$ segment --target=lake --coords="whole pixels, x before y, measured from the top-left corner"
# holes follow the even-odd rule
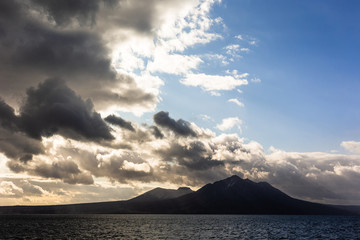
[[[0,215],[0,239],[360,239],[360,216],[291,216],[255,215]]]

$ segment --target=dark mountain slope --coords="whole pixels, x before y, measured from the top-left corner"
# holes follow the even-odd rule
[[[292,198],[269,184],[264,182],[256,183],[246,179],[244,180],[237,176],[232,177],[216,182],[212,184],[208,184],[195,192],[173,200],[176,204],[178,210],[173,210],[180,213],[210,213],[243,214],[343,214],[346,212],[326,205],[308,202]]]

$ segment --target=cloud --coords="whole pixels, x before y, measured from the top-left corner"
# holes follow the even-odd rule
[[[208,115],[204,114],[200,114],[199,117],[202,119],[200,120],[207,121],[214,120]]]
[[[43,136],[47,137],[57,133],[73,139],[94,140],[112,140],[113,138],[109,129],[98,113],[94,111],[91,100],[83,101],[80,97],[76,95],[74,91],[67,87],[63,81],[56,79],[48,79],[43,83],[39,84],[37,89],[31,88],[27,90],[27,97],[25,103],[20,109],[20,128],[31,137],[39,140]]]
[[[229,99],[228,102],[232,102],[239,106],[240,107],[244,107],[245,106],[244,103],[240,102],[238,99],[234,98],[235,99]]]
[[[148,63],[147,68],[150,72],[160,72],[178,75],[183,74],[190,72],[190,70],[197,69],[198,65],[203,62],[198,56],[190,56],[177,54],[157,53],[154,56],[154,61]]]
[[[17,87],[19,82],[25,83],[26,88],[37,82],[31,78],[20,72],[14,72],[12,66],[22,70],[34,76],[52,76],[71,77],[81,82],[85,81],[79,75],[88,76],[92,81],[94,77],[111,82],[115,76],[115,72],[110,68],[111,61],[107,56],[107,50],[102,44],[101,38],[94,33],[78,30],[67,31],[59,29],[55,30],[46,24],[41,23],[28,12],[31,8],[30,4],[29,10],[15,0],[19,13],[16,21],[8,22],[8,19],[0,19],[4,28],[5,36],[0,42],[0,47],[2,50],[2,61],[8,62],[5,71],[5,75],[9,70],[10,79],[2,79],[9,85],[8,88],[13,87]],[[10,82],[16,79],[16,82]],[[16,31],[10,30],[15,28]]]
[[[252,78],[250,81],[253,83],[261,83],[261,79],[257,78]]]
[[[27,97],[23,100],[23,104],[20,108],[17,116],[14,109],[2,100],[0,100],[0,149],[10,160],[6,164],[14,173],[27,172],[31,174],[62,179],[64,175],[64,181],[75,183],[91,183],[88,176],[86,176],[81,173],[69,176],[61,174],[61,164],[55,165],[44,164],[36,156],[49,155],[49,146],[44,144],[44,138],[48,138],[54,135],[60,135],[70,139],[87,142],[91,141],[111,146],[111,143],[106,143],[114,140],[114,136],[110,133],[110,129],[100,116],[94,109],[90,100],[85,101],[72,90],[66,86],[63,81],[56,79],[48,79],[43,83],[39,84],[37,88],[30,88],[27,92]],[[124,127],[130,128],[131,123],[124,121]]]
[[[306,153],[286,152],[272,148],[272,153],[266,157],[272,169],[273,173],[269,181],[273,182],[293,196],[303,198],[321,200],[329,202],[342,199],[344,201],[353,198],[357,198],[360,196],[353,191],[357,191],[354,183],[360,176],[357,170],[359,156],[349,156],[337,154],[319,153]],[[343,189],[345,188],[349,189],[354,187],[352,192]]]
[[[183,120],[186,124],[197,135],[190,137],[178,137],[183,136],[175,131],[182,132],[178,128],[183,126],[170,117],[168,113],[161,112],[154,115],[154,121],[161,115],[166,125],[157,125],[165,132],[160,136],[155,136],[155,126],[139,125],[133,125],[135,131],[124,131],[120,128],[114,128],[112,144],[105,144],[101,145],[97,142],[84,142],[76,140],[70,140],[58,135],[43,139],[43,144],[47,154],[34,155],[32,160],[27,163],[15,160],[8,161],[7,165],[15,172],[22,172],[45,179],[72,184],[89,184],[100,179],[107,179],[111,182],[125,183],[134,186],[168,184],[173,185],[187,185],[195,187],[235,174],[256,181],[266,181],[294,197],[320,202],[345,203],[354,203],[360,199],[357,181],[360,177],[359,155],[347,155],[316,152],[308,153],[286,152],[272,147],[266,152],[258,142],[248,141],[235,134],[222,134],[218,135],[207,129],[203,129]],[[42,192],[46,195],[49,190],[42,185],[37,184],[42,189],[33,189],[34,194]],[[133,150],[113,147],[124,142]],[[13,182],[20,188],[25,189],[21,184]],[[240,124],[239,119],[234,118],[234,122]],[[228,127],[233,123],[223,125]],[[66,192],[68,187],[63,187]]]
[[[20,160],[22,162],[26,162],[32,159],[33,155],[44,153],[44,147],[41,142],[35,139],[30,138],[23,133],[11,131],[0,127],[0,152],[3,152],[8,158]]]
[[[226,131],[231,129],[235,127],[236,126],[241,133],[241,130],[242,120],[241,120],[237,117],[229,117],[231,118],[226,118],[222,120],[221,124],[216,125],[216,129],[217,128],[222,131]]]
[[[116,125],[122,128],[126,129],[130,131],[135,131],[134,127],[132,126],[131,122],[125,120],[120,117],[113,115],[108,115],[104,120],[114,125]]]
[[[154,171],[149,163],[143,159],[140,155],[135,152],[124,151],[120,150],[118,151],[106,152],[94,154],[86,149],[76,152],[68,152],[74,159],[78,160],[81,167],[85,170],[89,172],[93,175],[97,177],[107,177],[113,181],[117,181],[121,183],[128,183],[132,181],[145,182],[149,182],[154,181],[161,178],[161,176],[154,175]],[[70,149],[62,149],[68,151]],[[85,160],[83,156],[87,157]]]
[[[233,57],[240,57],[239,53],[242,52],[246,52],[246,53],[250,51],[250,49],[248,48],[241,48],[239,44],[233,44],[226,46],[224,49],[226,50],[226,54],[227,54]]]
[[[163,161],[167,162],[171,162],[176,161],[182,168],[182,166],[186,168],[186,170],[179,169],[176,171],[185,171],[189,170],[203,171],[212,168],[224,165],[224,162],[212,158],[211,151],[208,146],[206,146],[203,142],[199,141],[192,141],[185,145],[182,145],[178,143],[173,143],[168,147],[164,149],[158,150],[155,152],[162,157]]]
[[[64,79],[69,87],[85,98],[91,98],[97,110],[110,112],[120,110],[140,114],[154,109],[160,100],[159,81],[151,81],[152,85],[141,79],[153,73],[163,72],[180,75],[189,73],[198,67],[203,61],[200,56],[188,55],[182,53],[188,48],[197,44],[204,44],[222,37],[218,34],[210,31],[212,26],[222,24],[221,18],[214,19],[210,17],[211,6],[219,1],[210,0],[200,1],[193,0],[179,1],[165,1],[159,0],[141,1],[137,0],[127,1],[106,0],[98,1],[93,0],[53,1],[34,0],[26,3],[19,1],[2,1],[2,9],[6,10],[0,18],[3,36],[0,40],[0,62],[4,66],[0,82],[3,87],[0,92],[10,105],[16,105],[17,101],[13,96],[21,93],[27,88],[34,86],[44,79],[57,77]],[[140,68],[145,71],[135,74],[131,71]]]
[[[244,39],[242,35],[238,35],[234,37],[238,39],[240,40],[243,40]]]
[[[200,87],[206,91],[227,90],[231,90],[239,86],[246,85],[249,83],[246,79],[237,79],[232,76],[209,75],[207,75],[202,73],[200,74],[189,74],[184,77],[181,81],[182,84],[189,86],[195,86],[195,87],[199,86]]]
[[[52,0],[46,1],[48,0],[32,0],[32,2],[36,4],[40,7],[47,12],[47,16],[56,22],[56,24],[61,26],[69,24],[75,19],[77,20],[79,24],[84,25],[94,25],[96,21],[96,15],[99,9],[99,3],[102,1],[90,0],[66,0],[59,2]]]
[[[36,175],[41,176],[47,178],[61,179],[62,180],[66,183],[73,184],[93,184],[94,182],[92,177],[90,174],[81,172],[79,168],[74,162],[64,160],[66,161],[61,161],[53,162],[52,164],[42,163],[40,164],[33,170]]]
[[[15,116],[14,109],[6,103],[0,98],[0,123],[3,128],[11,129],[15,129],[18,121],[17,117]]]
[[[160,139],[164,137],[164,136],[160,130],[155,126],[151,126],[150,128],[156,138],[160,138]]]
[[[233,45],[229,45],[225,47],[226,53],[233,56],[236,56],[238,51],[240,50],[240,45],[236,44],[231,44]]]
[[[35,184],[30,183],[28,180],[22,180],[19,185],[23,190],[24,194],[29,195],[36,195],[40,196],[45,194],[48,192],[44,190],[44,189],[39,186]]]
[[[360,142],[352,141],[343,141],[342,143],[341,141],[341,146],[348,151],[352,153],[359,154],[360,154]]]
[[[188,136],[196,137],[197,135],[193,129],[191,127],[190,123],[181,119],[177,120],[177,121],[169,117],[169,113],[168,112],[160,111],[153,116],[154,121],[158,126],[167,128],[168,129],[172,131],[176,134],[178,135],[187,137]]]
[[[88,1],[78,0],[61,2],[36,0],[25,3],[20,1],[2,1],[2,8],[8,13],[0,15],[0,23],[3,35],[0,39],[0,62],[4,67],[1,74],[0,83],[2,87],[0,92],[5,99],[16,105],[15,95],[10,93],[21,94],[24,90],[39,83],[44,79],[58,77],[64,79],[70,87],[83,97],[91,97],[97,109],[105,110],[116,105],[119,109],[130,111],[137,110],[142,112],[152,110],[159,100],[157,91],[149,91],[137,83],[136,79],[126,74],[122,74],[116,71],[112,64],[110,47],[115,43],[111,42],[121,40],[111,37],[115,29],[109,26],[117,25],[112,17],[120,15],[114,10],[119,10],[119,2],[111,0],[97,1]],[[119,25],[119,29],[124,29],[128,26]],[[107,20],[112,19],[108,22],[104,21],[104,13]]]
[[[151,170],[150,166],[146,163],[136,163],[130,162],[126,160],[123,162],[123,166],[122,169],[130,171],[143,172],[150,172]]]
[[[19,197],[23,195],[23,190],[13,183],[9,181],[1,181],[0,186],[0,198],[4,197],[8,197],[12,198],[15,197]]]
[[[7,181],[6,186],[13,184],[18,188],[18,194],[13,190],[7,192],[11,194],[3,195],[0,194],[1,201],[1,205],[5,206],[14,205],[46,205],[50,203],[55,204],[63,204],[76,203],[93,202],[116,201],[123,199],[127,199],[144,191],[144,188],[136,189],[131,186],[125,186],[120,184],[116,186],[109,184],[95,184],[91,185],[77,184],[77,185],[60,182],[56,180],[32,179],[24,177],[0,177],[0,184]],[[0,185],[0,192],[4,188]]]
[[[39,141],[30,138],[20,131],[19,127],[20,123],[20,117],[16,116],[13,108],[0,99],[0,151],[4,153],[7,157],[19,160],[25,162],[32,159],[32,154],[38,154],[43,153],[44,150],[42,145]]]
[[[210,27],[223,24],[220,18],[214,19],[210,18],[210,12],[213,5],[219,1],[209,0],[202,0],[170,1],[153,0],[142,3],[141,1],[133,1],[128,4],[119,3],[124,9],[129,7],[147,7],[146,13],[138,13],[143,18],[152,12],[151,19],[146,19],[145,22],[154,23],[151,33],[145,36],[133,35],[130,38],[127,33],[125,41],[117,45],[115,57],[116,67],[119,71],[126,72],[139,72],[138,76],[153,74],[165,73],[180,76],[186,75],[199,68],[200,64],[204,63],[203,55],[193,55],[185,53],[186,50],[197,45],[209,43],[223,37],[219,34],[212,32]],[[132,11],[128,9],[123,15],[127,14]],[[136,22],[137,18],[132,21]],[[136,11],[141,11],[137,8]]]
[[[221,64],[221,65],[225,66],[229,64],[229,63],[226,56],[225,56],[221,54],[206,54],[202,56],[202,57],[210,60],[216,62],[220,62]]]

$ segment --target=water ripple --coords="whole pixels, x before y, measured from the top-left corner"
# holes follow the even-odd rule
[[[360,218],[356,216],[276,216],[254,215],[10,215],[2,215],[0,219],[0,239],[360,239]]]

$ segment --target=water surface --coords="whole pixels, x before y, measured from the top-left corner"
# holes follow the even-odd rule
[[[0,216],[0,239],[360,239],[360,216],[277,216],[255,215],[6,215]]]

